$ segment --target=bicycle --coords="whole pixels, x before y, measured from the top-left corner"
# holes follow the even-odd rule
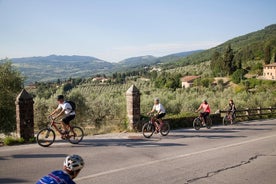
[[[203,116],[202,118],[199,114],[199,116],[195,118],[193,122],[193,127],[196,129],[194,130],[199,130],[202,126],[203,128]],[[208,129],[210,129],[212,125],[212,121],[209,115],[206,117],[206,122],[205,122],[207,130]]]
[[[70,126],[69,124],[69,128],[70,128],[68,133],[63,133],[60,125],[62,123],[57,122],[51,117],[49,117],[50,121],[47,127],[40,130],[37,135],[36,138],[38,144],[43,147],[48,147],[55,142],[56,136],[56,132],[57,132],[66,140],[73,144],[77,144],[82,141],[82,140],[84,136],[84,134],[83,129],[77,126]]]
[[[226,126],[229,124],[234,124],[235,122],[234,121],[236,117],[235,112],[229,112],[224,116],[223,121],[223,125]]]
[[[153,134],[154,132],[158,133],[157,126],[160,128],[160,124],[156,118],[152,115],[150,116],[150,120],[143,125],[142,128],[142,132],[144,137],[146,138],[150,138]],[[170,131],[170,127],[169,123],[165,122],[163,122],[160,132],[162,136],[166,136],[168,135]]]

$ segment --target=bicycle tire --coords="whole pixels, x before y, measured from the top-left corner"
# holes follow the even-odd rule
[[[77,126],[73,126],[73,128],[72,126],[68,136],[68,141],[72,144],[77,144],[83,140],[84,134],[83,130],[82,128]]]
[[[209,129],[211,128],[212,124],[212,119],[208,116],[207,115],[206,122],[206,128]]]
[[[170,127],[169,123],[166,122],[164,123],[163,124],[160,132],[162,136],[167,136],[168,135],[170,131]]]
[[[45,128],[41,130],[40,130],[37,135],[36,138],[38,144],[43,147],[48,147],[52,144],[54,143],[56,135],[54,131],[50,128]]]
[[[153,134],[155,130],[155,128],[153,124],[149,122],[148,122],[144,124],[142,128],[142,132],[144,137],[146,138],[150,138]]]
[[[194,130],[199,130],[201,127],[201,121],[199,117],[195,118],[193,122],[193,127],[196,129]]]
[[[230,120],[228,116],[229,115],[225,115],[223,119],[223,125],[226,126],[229,124],[230,124]]]

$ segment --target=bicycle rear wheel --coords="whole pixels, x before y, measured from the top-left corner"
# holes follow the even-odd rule
[[[206,122],[206,128],[209,129],[211,128],[212,124],[212,119],[208,116],[207,115]]]
[[[229,124],[230,124],[230,119],[228,115],[225,115],[223,119],[223,125],[226,126]]]
[[[142,128],[142,132],[144,137],[146,138],[150,138],[153,134],[155,130],[155,128],[153,124],[149,122],[148,122],[144,124]]]
[[[162,136],[167,136],[170,131],[170,127],[169,123],[166,122],[164,123],[163,124],[160,132]]]
[[[55,140],[55,136],[56,136],[54,131],[50,128],[45,128],[41,130],[40,130],[37,135],[36,137],[37,141],[38,144],[43,147],[47,147],[51,145]]]
[[[196,129],[194,130],[199,130],[201,127],[201,121],[199,117],[195,118],[193,122],[193,127]]]
[[[84,133],[82,129],[83,128],[81,128],[77,126],[73,126],[73,128],[72,126],[68,136],[68,141],[73,144],[77,144],[82,141],[83,137],[84,137]]]

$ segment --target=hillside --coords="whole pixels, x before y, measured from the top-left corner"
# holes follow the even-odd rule
[[[160,57],[155,57],[151,55],[136,57],[129,58],[119,62],[118,65],[119,63],[118,67],[125,68],[129,68],[133,67],[133,68],[141,66],[157,64],[163,63],[174,62],[180,59],[196,53],[202,52],[204,50],[194,50],[196,51],[191,51],[176,53]]]
[[[16,66],[19,70],[26,78],[26,84],[32,83],[36,81],[50,81],[59,79],[78,78],[85,78],[99,74],[106,74],[115,72],[120,71],[130,71],[146,65],[152,65],[158,63],[163,63],[174,60],[174,61],[198,51],[188,51],[190,52],[185,52],[173,54],[164,57],[144,56],[128,58],[118,63],[113,63],[102,60],[94,57],[86,56],[79,56],[75,55],[71,56],[52,55],[44,57],[36,57],[14,58],[11,59],[13,66]]]
[[[226,49],[228,45],[232,45],[231,46],[235,53],[243,62],[249,60],[260,59],[264,59],[265,55],[265,48],[269,48],[271,56],[275,55],[276,51],[276,24],[268,26],[261,30],[237,37],[227,41],[222,44],[210,49],[194,54],[184,58],[179,59],[176,63],[171,63],[166,66],[175,67],[189,65],[211,60],[213,54],[216,52],[222,53]]]
[[[13,65],[19,68],[23,75],[27,77],[26,82],[27,83],[38,81],[47,81],[61,79],[70,78],[87,77],[99,73],[103,73],[109,71],[114,67],[114,64],[104,61],[94,57],[84,56],[63,56],[51,55],[44,57],[35,57],[17,58],[13,58],[12,61]]]
[[[117,63],[111,63],[94,57],[86,56],[64,56],[52,55],[44,57],[12,58],[13,66],[17,66],[26,78],[26,84],[37,81],[47,81],[60,79],[77,78],[81,77],[86,78],[98,74],[108,74],[116,72],[122,72],[138,70],[145,66],[155,65],[162,63],[162,66],[169,69],[181,67],[193,64],[198,64],[206,61],[210,61],[215,52],[219,53],[223,56],[225,49],[230,45],[234,52],[234,62],[240,62],[244,63],[255,60],[269,62],[276,62],[276,24],[274,24],[264,28],[264,29],[241,36],[229,40],[222,44],[207,50],[199,50],[187,52],[176,53],[161,57],[155,57],[150,55],[130,58],[124,60]]]

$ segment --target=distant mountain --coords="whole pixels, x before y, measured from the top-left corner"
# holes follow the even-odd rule
[[[181,58],[184,58],[188,56],[192,55],[196,53],[199,53],[205,50],[195,50],[193,51],[181,52],[168,55],[161,57],[158,58],[158,62],[161,63],[163,63],[174,62]]]
[[[194,50],[196,51],[191,51],[176,53],[160,57],[155,57],[151,55],[150,55],[135,57],[128,58],[119,62],[117,66],[118,67],[121,69],[125,69],[126,68],[131,69],[129,68],[134,68],[142,66],[147,66],[156,64],[160,64],[164,63],[173,62],[178,60],[181,58],[186,57],[195,53],[201,52],[204,50]]]
[[[114,64],[99,59],[94,57],[86,56],[76,56],[78,55],[69,56],[52,55],[44,57],[35,57],[15,58],[11,59],[14,66],[18,67],[22,74],[27,77],[26,82],[27,83],[38,81],[47,81],[61,79],[67,79],[71,77],[74,78],[82,77],[86,77],[94,75],[98,73],[104,73],[110,71],[114,68]]]
[[[133,57],[125,59],[125,60],[120,61],[118,66],[121,67],[135,67],[143,65],[149,65],[155,63],[157,59],[158,58],[151,55],[147,55],[145,56]]]
[[[78,56],[76,55],[70,56],[52,55],[44,57],[37,57],[15,58],[11,59],[14,66],[18,67],[19,69],[26,78],[26,84],[37,81],[48,81],[60,79],[77,78],[86,78],[98,74],[106,74],[118,71],[128,71],[135,70],[140,67],[163,63],[165,68],[174,68],[191,64],[195,64],[211,60],[213,54],[216,52],[222,53],[229,44],[234,51],[235,55],[234,59],[242,61],[258,60],[262,60],[269,54],[270,59],[276,61],[276,24],[274,24],[264,28],[264,29],[241,36],[232,39],[222,44],[207,50],[199,50],[172,54],[161,57],[155,57],[150,55],[137,57],[128,58],[118,63],[111,63],[94,57],[86,56]]]

